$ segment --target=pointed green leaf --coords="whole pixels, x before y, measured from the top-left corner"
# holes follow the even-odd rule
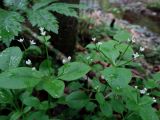
[[[11,69],[7,71],[1,73],[0,76],[0,88],[16,89],[20,89],[33,87],[38,84],[41,80],[42,76],[43,77],[41,73],[35,70],[30,69],[32,68],[24,67],[18,67],[20,68]]]
[[[11,47],[6,49],[0,53],[0,69],[4,71],[5,70],[14,68],[18,67],[19,64],[22,58],[22,52],[19,47]]]
[[[77,62],[74,62],[66,64],[59,69],[58,75],[60,79],[68,81],[76,80],[82,77],[89,72],[91,68],[87,65],[83,63]]]

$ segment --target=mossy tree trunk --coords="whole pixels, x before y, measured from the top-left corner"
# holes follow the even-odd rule
[[[53,45],[59,50],[65,54],[65,55],[70,56],[68,55],[73,55],[76,42],[77,36],[77,29],[78,21],[77,19],[73,17],[69,17],[62,15],[58,15],[60,14],[56,15],[58,19],[59,23],[59,33],[58,35],[54,35]],[[60,2],[62,2],[74,4],[79,4],[80,0],[60,0]],[[77,11],[78,13],[78,10]]]

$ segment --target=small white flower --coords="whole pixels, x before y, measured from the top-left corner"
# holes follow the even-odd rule
[[[156,97],[151,98],[153,99],[153,102],[157,102],[158,101],[154,98]]]
[[[146,91],[147,91],[147,88],[142,89]]]
[[[24,38],[21,38],[18,40],[16,40],[22,43],[24,40]]]
[[[39,28],[40,31],[44,31],[44,28],[42,27]]]
[[[132,37],[132,43],[135,43],[136,41],[136,39],[133,35]]]
[[[26,62],[27,65],[31,65],[32,63],[30,59],[29,58]]]
[[[3,36],[0,36],[0,40],[2,37]]]
[[[101,77],[100,75],[101,79],[105,79],[105,78],[102,74]]]
[[[140,47],[140,51],[143,52],[145,49],[146,48]]]
[[[44,31],[40,33],[42,34],[40,35],[45,36],[46,35],[46,31]]]
[[[69,62],[71,60],[71,56],[68,56],[67,60],[68,59]]]
[[[67,63],[67,61],[68,60],[64,59],[62,61],[63,64]]]
[[[102,42],[98,42],[97,45],[102,45]]]
[[[144,90],[145,89],[141,90],[140,91],[141,94],[145,94],[147,92]]]
[[[36,43],[34,40],[30,40],[30,44],[33,45],[37,44]]]
[[[96,40],[96,38],[92,38],[92,41],[95,42]]]
[[[44,28],[40,27],[39,29],[41,33],[39,33],[43,36],[47,35],[46,34],[46,31],[44,31]]]
[[[151,94],[149,93],[145,94],[149,96]]]
[[[32,67],[33,72],[35,70],[37,69],[34,67]]]
[[[139,57],[139,54],[137,52],[133,54],[133,58],[135,59]]]
[[[137,87],[139,86],[134,86],[135,89],[139,88]]]

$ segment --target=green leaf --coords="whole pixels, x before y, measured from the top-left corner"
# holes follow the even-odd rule
[[[144,83],[146,88],[151,89],[158,87],[158,85],[157,81],[156,81],[153,79],[147,79],[149,80],[145,80]]]
[[[112,111],[113,113],[111,105],[106,101],[105,103],[104,101],[104,103],[100,105],[101,112],[102,112],[104,116],[109,117],[113,116],[112,115]]]
[[[11,47],[6,49],[0,53],[0,69],[4,71],[5,70],[6,70],[18,67],[19,64],[22,58],[22,52],[19,47]]]
[[[43,111],[38,111],[36,112],[32,111],[31,113],[26,116],[25,120],[37,120],[38,117],[38,120],[50,120],[48,116],[46,115],[45,114]]]
[[[94,111],[94,109],[98,106],[96,104],[92,102],[88,102],[88,104],[86,106],[86,110],[90,111]]]
[[[11,120],[17,120],[21,117],[22,113],[23,112],[17,111],[13,111],[11,116],[10,119]]]
[[[88,97],[84,92],[80,91],[75,91],[77,92],[73,92],[66,97],[66,101],[68,105],[72,108],[76,109],[80,109],[85,106],[88,102],[89,101]]]
[[[132,56],[134,52],[131,46],[128,46],[128,44],[119,44],[121,45],[117,45],[117,49],[118,49],[120,53],[124,53],[125,51],[125,53],[122,58],[123,58],[123,60],[127,61],[132,59]]]
[[[39,71],[41,71],[45,76],[49,76],[51,73],[50,72],[54,73],[53,72],[52,63],[51,61],[46,59],[47,60],[45,60],[40,64]]]
[[[158,73],[152,75],[154,80],[156,80],[158,83],[160,80],[160,72],[156,72]]]
[[[4,0],[5,7],[6,6],[12,8],[16,10],[20,9],[21,10],[25,10],[27,8],[28,0]]]
[[[95,97],[97,101],[100,105],[104,105],[103,104],[105,101],[104,95],[103,94],[98,92],[99,93],[96,93]]]
[[[73,63],[69,63],[64,65],[60,68],[59,67],[59,71],[58,73],[59,79],[60,79],[68,81],[76,80],[84,76],[85,74],[89,72],[91,68],[87,65],[83,63],[77,62],[71,62]]]
[[[3,104],[12,102],[13,98],[13,97],[10,91],[6,89],[0,89],[0,103],[4,103]]]
[[[110,63],[111,61],[114,65],[117,58],[118,58],[120,54],[119,55],[119,51],[116,47],[116,45],[119,43],[114,41],[110,40],[112,41],[104,42],[103,41],[102,45],[100,45],[99,50],[108,58],[106,60],[110,59],[109,60]]]
[[[51,81],[44,81],[43,85],[43,89],[49,93],[53,98],[57,98],[61,97],[64,93],[64,88],[65,86],[63,81],[57,80],[53,80]]]
[[[28,96],[28,97],[23,98],[23,104],[24,104],[31,107],[35,107],[35,108],[39,106],[40,102],[38,98],[32,96]]]
[[[22,30],[21,28],[21,24],[24,20],[22,16],[19,13],[10,11],[6,11],[2,9],[0,9],[0,17],[1,15],[0,20],[0,35],[2,38],[1,37],[2,42],[6,44],[8,47],[12,39],[14,39],[15,36],[18,36],[18,33]]]
[[[15,89],[20,89],[33,87],[38,84],[41,80],[42,76],[43,77],[41,73],[35,70],[30,69],[32,68],[24,67],[18,67],[20,68],[11,69],[0,74],[0,88]]]
[[[42,0],[36,1],[36,4],[34,4],[33,9],[33,10],[37,10],[42,8],[45,7],[46,7],[53,2],[57,1],[55,0],[44,0],[46,1]]]
[[[53,4],[48,7],[47,8],[47,9],[52,11],[55,12],[62,14],[67,16],[78,17],[76,10],[73,8],[77,8],[77,5],[72,4],[60,3],[55,3]]]
[[[132,77],[132,74],[130,70],[125,68],[118,68],[114,67],[110,67],[105,69],[102,71],[102,75],[106,78],[105,79],[112,88],[124,88],[128,86],[128,84],[130,81]]]
[[[28,10],[27,15],[28,13],[28,18],[33,26],[43,27],[44,28],[49,31],[51,31],[55,33],[58,33],[58,24],[57,20],[48,10],[44,9],[39,9],[41,10]]]
[[[126,41],[131,38],[131,34],[129,32],[125,31],[118,31],[118,32],[114,37],[114,39],[120,41],[121,42],[122,41]]]
[[[159,119],[155,111],[155,109],[154,109],[150,106],[144,106],[140,108],[139,111],[140,117],[141,115],[142,120],[159,120]]]
[[[119,100],[113,99],[112,98],[111,103],[112,107],[114,111],[119,113],[123,113],[125,109],[123,102]]]

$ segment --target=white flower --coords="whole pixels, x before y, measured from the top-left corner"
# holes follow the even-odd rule
[[[32,70],[36,70],[36,68],[34,67],[32,67]]]
[[[0,36],[0,40],[2,37],[3,36]]]
[[[40,33],[42,34],[40,35],[45,36],[46,35],[46,31],[44,31]]]
[[[139,55],[139,54],[137,52],[133,54],[133,58],[135,59],[140,56]]]
[[[42,27],[39,28],[40,31],[44,31],[44,28]]]
[[[102,42],[98,42],[97,45],[102,45]]]
[[[67,60],[68,59],[69,62],[71,60],[71,56],[68,56]]]
[[[141,94],[145,94],[147,92],[147,88],[145,88],[141,90],[140,91]]]
[[[33,45],[37,44],[36,43],[34,40],[30,40],[30,44]]]
[[[135,89],[139,88],[137,87],[139,86],[134,86]]]
[[[145,94],[149,96],[151,94],[149,93]]]
[[[153,99],[153,102],[157,102],[158,101],[154,98],[156,97],[151,98]]]
[[[63,59],[62,62],[64,64],[70,62],[71,58],[71,56],[67,56],[69,57],[67,59]]]
[[[147,92],[144,90],[140,90],[141,95],[142,94],[145,94]]]
[[[147,88],[142,89],[146,91],[147,91]]]
[[[101,77],[100,75],[101,79],[105,79],[105,78],[102,74]]]
[[[43,36],[47,35],[46,34],[46,31],[44,31],[44,28],[40,27],[39,29],[41,33],[39,33]]]
[[[96,38],[92,38],[92,41],[95,42],[96,40]]]
[[[146,48],[140,47],[140,51],[143,52],[145,49]]]
[[[27,65],[31,65],[32,63],[30,59],[29,58],[26,62]]]
[[[136,41],[136,39],[133,35],[132,37],[132,43],[135,43]]]
[[[67,63],[67,61],[68,60],[64,59],[62,61],[63,64]]]
[[[18,40],[16,40],[22,43],[24,40],[24,38],[21,38]]]

